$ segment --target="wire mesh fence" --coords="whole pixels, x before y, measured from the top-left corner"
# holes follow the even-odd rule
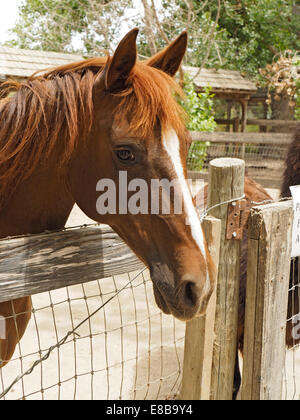
[[[192,144],[188,158],[187,164],[190,171],[207,172],[210,161],[216,158],[225,157],[241,158],[245,160],[246,172],[249,177],[264,179],[271,182],[279,188],[282,179],[287,148],[287,144],[266,144],[262,143],[248,144],[247,143],[203,142],[197,141]]]
[[[11,361],[0,370],[0,399],[6,400],[27,399],[53,399],[57,400],[104,399],[174,399],[178,396],[181,385],[185,331],[185,323],[163,314],[156,306],[148,271],[133,272],[39,294],[32,297],[33,307],[31,321]],[[287,316],[288,334],[292,327],[299,336],[292,336],[286,355],[286,365],[283,374],[284,382],[283,399],[300,399],[300,310],[299,306],[300,292],[298,277],[298,259],[292,259],[291,264],[290,291],[291,297]],[[55,347],[57,343],[78,325],[81,326],[64,341],[62,345]],[[33,366],[35,366],[30,374],[20,377]],[[53,346],[53,350],[46,359],[42,360]],[[21,378],[10,388],[17,377]]]
[[[131,279],[135,278],[125,289],[88,320],[46,359],[36,366],[30,374],[23,377],[1,398],[4,400],[15,399],[53,399],[57,400],[74,399],[173,399],[178,394],[181,380],[185,324],[162,314],[155,304],[148,270],[135,277],[137,273],[132,273],[43,293],[32,297],[33,309],[30,324],[12,359],[0,372],[0,394],[7,390],[16,377],[24,372],[47,353],[50,347],[54,345],[81,321],[106,302]]]

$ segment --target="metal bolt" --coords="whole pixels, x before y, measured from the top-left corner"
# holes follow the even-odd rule
[[[232,236],[234,239],[237,235],[237,233],[235,232],[234,233],[233,231]]]

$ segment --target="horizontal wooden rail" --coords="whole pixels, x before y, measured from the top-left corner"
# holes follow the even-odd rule
[[[86,282],[141,269],[144,265],[114,231],[109,227],[97,225],[93,225],[89,227],[71,229],[55,232],[0,240],[0,303],[9,300]]]
[[[205,132],[191,132],[191,136],[193,141],[197,141],[217,143],[238,143],[259,144],[282,145],[289,145],[293,138],[293,134],[285,133],[248,133],[243,132],[239,133],[235,132],[215,132],[211,133]]]
[[[299,122],[300,121],[292,120],[280,120],[260,119],[247,119],[246,124],[249,125],[267,126],[276,127],[280,126],[295,127]],[[217,124],[234,124],[235,120],[236,119],[216,119]]]

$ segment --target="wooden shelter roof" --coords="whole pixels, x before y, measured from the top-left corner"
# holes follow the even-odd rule
[[[0,79],[5,80],[10,77],[22,78],[26,78],[32,75],[36,71],[55,67],[83,59],[80,55],[34,50],[28,50],[6,47],[0,47]],[[236,71],[220,69],[219,70],[203,68],[198,75],[199,69],[191,66],[184,66],[184,69],[194,80],[197,90],[201,91],[208,86],[212,87],[212,92],[216,94],[229,94],[251,95],[257,91],[256,85]]]
[[[237,71],[222,69],[209,69],[203,68],[199,74],[197,74],[199,70],[198,68],[189,66],[184,66],[184,70],[192,76],[193,80],[196,87],[199,91],[203,90],[205,87],[210,86],[213,93],[236,94],[246,94],[250,95],[256,92],[257,88],[255,84],[251,81],[243,76]]]
[[[30,76],[35,72],[39,70],[56,67],[62,65],[70,63],[75,61],[82,60],[82,57],[78,55],[53,52],[47,52],[35,50],[28,50],[5,47],[0,47],[0,79],[4,80],[9,77],[25,78]]]

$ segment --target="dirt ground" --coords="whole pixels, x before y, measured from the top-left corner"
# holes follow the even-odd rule
[[[149,274],[145,272],[137,278],[111,302],[84,323],[60,348],[53,351],[47,360],[36,366],[31,374],[27,375],[12,388],[5,398],[10,399],[26,398],[31,399],[148,399],[175,399],[180,388],[183,357],[185,324],[162,314],[155,305]],[[24,337],[11,362],[0,373],[0,393],[19,375],[27,371],[40,356],[45,356],[49,347],[54,345],[91,313],[96,310],[114,294],[116,290],[127,284],[130,275],[123,275],[45,293],[33,297],[34,314]],[[300,350],[287,352],[283,395],[284,399],[300,399]],[[74,226],[92,222],[75,206],[68,222],[68,226]],[[278,190],[269,191],[275,199],[278,195]],[[132,279],[137,274],[130,273]]]
[[[147,271],[139,276],[116,298],[80,327],[76,336],[71,336],[59,350],[55,349],[47,360],[36,366],[32,373],[16,384],[6,396],[6,399],[74,399],[80,400],[87,399],[173,399],[177,395],[180,385],[183,355],[185,324],[161,313],[155,304],[149,275]],[[39,351],[44,356],[48,349],[59,341],[71,330],[112,296],[130,280],[128,274],[49,292],[33,296],[34,314],[24,337],[11,362],[3,368],[0,377],[0,393],[19,375],[27,371],[40,356]],[[73,226],[94,223],[75,206],[66,226]],[[131,279],[138,273],[130,273]]]
[[[115,399],[174,398],[179,388],[183,351],[185,324],[161,314],[154,302],[151,283],[147,272],[135,279],[132,285],[123,290],[120,295],[82,325],[59,350],[55,349],[49,358],[36,368],[12,389],[6,398],[11,399],[26,397],[26,399]],[[77,325],[97,309],[130,280],[127,274],[54,291],[50,293],[44,293],[33,297],[34,314],[19,349],[15,353],[14,360],[4,367],[0,376],[0,387],[6,388],[20,372],[25,372],[39,357],[39,350],[45,355],[47,349],[55,344]],[[130,273],[132,278],[137,273]]]

